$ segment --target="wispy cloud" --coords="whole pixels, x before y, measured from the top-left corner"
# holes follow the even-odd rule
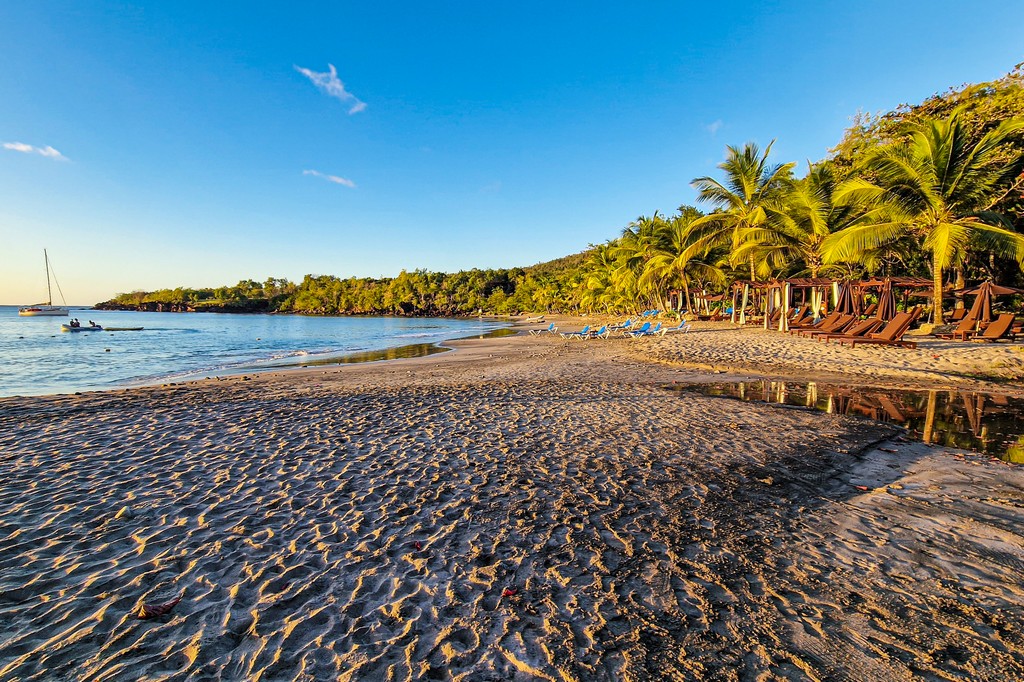
[[[723,120],[719,119],[713,122],[705,127],[708,132],[713,136],[721,129],[723,125]]]
[[[329,96],[333,97],[344,103],[351,105],[348,111],[350,115],[366,110],[367,105],[345,89],[343,82],[338,77],[335,65],[329,64],[329,72],[317,72],[296,65],[294,68],[309,79],[316,87]]]
[[[326,174],[316,170],[303,170],[303,175],[318,177],[330,182],[351,188],[355,188],[356,184],[352,180],[334,175]]]
[[[51,146],[39,147],[20,142],[2,142],[3,148],[13,151],[29,154],[35,153],[45,157],[57,160],[67,161],[68,159],[57,150]]]

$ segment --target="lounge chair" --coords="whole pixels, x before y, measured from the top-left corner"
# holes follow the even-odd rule
[[[812,337],[819,334],[840,333],[857,321],[857,316],[852,314],[839,314],[831,324],[824,325],[820,327],[796,330],[797,335]]]
[[[591,325],[587,325],[579,331],[575,332],[569,332],[561,333],[560,336],[564,339],[568,339],[585,336],[590,330]]]
[[[651,326],[651,322],[644,322],[642,326],[635,330],[623,330],[623,336],[629,336],[638,334],[642,335],[646,333],[650,330]]]
[[[610,331],[608,325],[604,325],[595,331],[590,331],[586,334],[578,337],[580,340],[584,340],[597,338],[606,339],[610,335]]]
[[[952,332],[946,333],[936,334],[937,338],[957,340],[965,340],[976,333],[977,325],[977,319],[968,316],[961,319]]]
[[[992,322],[987,326],[983,332],[970,338],[973,341],[995,342],[1003,338],[1012,338],[1012,329],[1015,319],[1013,314],[1008,313],[1001,314]]]
[[[618,330],[627,329],[631,327],[633,323],[632,319],[630,318],[622,322],[617,324],[608,325],[609,330],[617,331]]]
[[[689,322],[686,320],[681,320],[680,324],[676,327],[668,327],[662,328],[659,333],[663,336],[669,333],[676,332],[681,332],[685,333],[690,331],[691,327]]]
[[[964,319],[969,311],[967,307],[960,307],[953,310],[949,318],[949,323],[959,322]]]
[[[871,317],[875,314],[879,303],[870,303],[864,310],[861,314],[861,316],[866,318]]]
[[[548,328],[544,329],[536,329],[528,331],[532,335],[538,336],[546,333],[553,334],[557,333],[557,328],[555,324],[551,323]]]
[[[809,319],[810,313],[810,305],[804,305],[796,311],[791,317],[789,321],[789,326],[798,325],[802,324]]]
[[[828,325],[834,324],[834,323],[841,313],[833,311],[831,314],[815,323],[812,320],[802,324],[797,324],[791,325],[790,333],[796,334],[799,330],[812,329],[821,329]]]
[[[633,338],[638,338],[646,336],[652,336],[660,333],[662,325],[660,322],[652,328],[650,327],[649,323],[645,323],[644,327],[634,332],[626,332],[625,335]]]
[[[861,321],[848,328],[845,332],[831,333],[823,333],[813,336],[817,340],[822,340],[826,342],[836,339],[864,337],[878,330],[883,324],[883,322],[875,318]]]
[[[865,337],[855,337],[838,339],[841,344],[849,344],[853,346],[862,343],[882,345],[891,345],[910,348],[917,348],[916,342],[903,341],[903,336],[909,328],[916,316],[913,311],[896,314],[886,325],[882,330],[876,333],[872,333]]]

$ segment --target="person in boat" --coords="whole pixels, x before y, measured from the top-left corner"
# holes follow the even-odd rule
[[[89,327],[94,327],[97,325],[91,320],[88,321]]]
[[[70,321],[69,326],[73,328],[79,327],[80,325],[76,317]]]

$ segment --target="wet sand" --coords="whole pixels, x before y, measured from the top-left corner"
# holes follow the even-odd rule
[[[671,393],[664,386],[708,376],[699,363],[735,372],[756,370],[730,354],[747,330],[718,332],[709,327],[702,333],[644,341],[573,342],[529,336],[458,342],[458,352],[424,358],[95,394],[0,399],[0,680],[90,679],[373,680],[507,680],[790,679],[797,680],[1020,679],[1024,669],[1024,472],[986,457],[906,442],[897,428],[848,417]],[[872,378],[932,381],[928,357],[912,362],[868,349],[879,365]],[[814,374],[814,358],[787,350],[779,365]],[[139,620],[141,606],[183,597],[166,615]],[[942,381],[977,381],[960,373]]]

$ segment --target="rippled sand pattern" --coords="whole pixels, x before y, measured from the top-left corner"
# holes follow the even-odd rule
[[[856,449],[891,432],[839,417],[694,398],[632,383],[529,380],[363,388],[305,380],[279,384],[242,383],[0,403],[0,679],[467,680],[843,679],[836,671],[857,668],[849,679],[904,679],[916,668],[942,676],[958,671],[1021,670],[1019,635],[1003,635],[987,661],[929,658],[896,635],[877,645],[873,630],[911,628],[939,642],[946,625],[918,623],[914,590],[871,585],[887,600],[868,594],[837,607],[821,582],[855,576],[856,556],[823,573],[821,552],[807,553],[791,527],[841,478]],[[148,621],[135,618],[142,604],[164,601],[185,594],[171,613]],[[1020,613],[999,621],[1021,632]]]

